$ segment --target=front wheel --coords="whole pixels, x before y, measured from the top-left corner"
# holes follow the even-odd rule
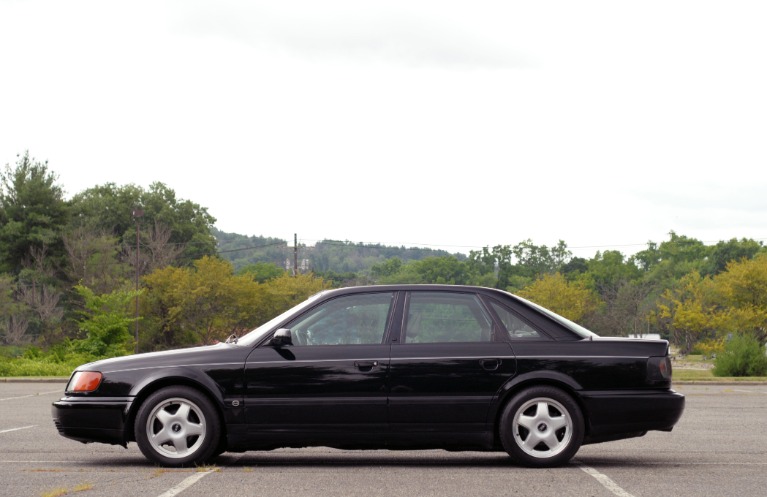
[[[499,433],[503,447],[515,461],[526,466],[537,467],[551,467],[566,463],[576,454],[582,444],[584,433],[584,420],[579,407],[572,397],[558,388],[543,386],[526,389],[516,394],[506,406],[501,416]]]
[[[192,464],[196,465],[204,463],[213,457],[219,445],[221,430],[219,416],[213,405],[201,392],[188,387],[179,386],[164,388],[150,395],[139,408],[136,419],[134,432],[136,441],[141,451],[149,460],[164,466],[178,467]]]

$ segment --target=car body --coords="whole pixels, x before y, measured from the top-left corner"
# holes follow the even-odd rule
[[[60,435],[79,441],[126,445],[135,440],[148,460],[167,466],[200,464],[225,451],[268,450],[283,447],[326,446],[349,449],[393,449],[504,450],[521,465],[543,467],[563,464],[573,457],[581,445],[640,436],[651,430],[670,431],[683,413],[685,397],[671,389],[671,364],[666,340],[602,338],[552,312],[506,292],[490,288],[446,285],[390,285],[353,287],[323,291],[240,338],[215,345],[113,358],[83,365],[74,372],[63,396],[51,408]]]

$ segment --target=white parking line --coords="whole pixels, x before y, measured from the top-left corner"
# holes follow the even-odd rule
[[[26,426],[8,429],[2,430],[0,430],[0,434],[2,434],[32,428],[38,425],[28,425],[30,426]]]
[[[62,390],[58,389],[58,390],[39,393],[34,394],[30,394],[21,396],[5,398],[0,398],[0,401],[14,400],[27,398],[34,397],[42,395],[45,395],[62,392]]]
[[[177,485],[171,488],[167,491],[159,495],[158,497],[172,497],[177,495],[186,489],[190,487],[196,483],[201,479],[216,470],[208,470],[210,471],[200,472],[188,477],[182,481]]]
[[[67,460],[0,460],[0,464],[61,464],[68,463],[79,464],[79,461]]]
[[[580,463],[576,463],[580,469],[593,477],[604,487],[618,497],[634,497],[633,495],[625,490],[607,476],[593,468],[584,465]]]
[[[763,394],[767,395],[767,392],[751,390],[747,390],[735,389],[732,391],[743,393],[752,393]]]

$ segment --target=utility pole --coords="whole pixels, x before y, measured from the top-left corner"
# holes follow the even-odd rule
[[[139,295],[140,259],[140,239],[139,224],[140,218],[144,216],[144,211],[139,207],[135,207],[132,214],[136,224],[136,252],[135,275],[135,289],[136,293],[135,298],[135,325],[134,340],[135,344],[134,349],[134,353],[138,353],[139,347]]]
[[[297,234],[294,233],[294,263],[293,276],[297,276],[298,274],[298,253],[297,238]]]

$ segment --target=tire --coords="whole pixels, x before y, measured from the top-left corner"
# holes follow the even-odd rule
[[[213,457],[220,446],[221,432],[220,418],[216,410],[206,396],[193,388],[181,386],[162,388],[149,396],[141,405],[137,413],[134,431],[135,439],[141,451],[147,459],[160,465],[170,467],[177,467],[203,464]]]
[[[515,462],[530,467],[552,467],[567,463],[578,451],[582,443],[584,435],[584,421],[580,408],[570,395],[555,387],[539,386],[526,389],[516,394],[506,405],[500,419],[499,434],[503,447]]]

